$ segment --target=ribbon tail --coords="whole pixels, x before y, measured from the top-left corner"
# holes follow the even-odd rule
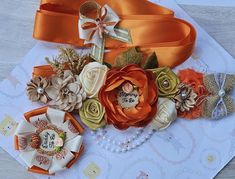
[[[123,28],[117,27],[114,28],[114,33],[111,32],[111,33],[106,34],[107,36],[116,40],[123,41],[121,42],[128,43],[132,43],[132,40],[131,35],[129,31],[129,30]]]
[[[96,61],[100,63],[103,63],[104,54],[105,48],[104,49],[105,43],[105,38],[100,39],[102,40],[102,43],[101,47],[99,47],[96,45],[92,45],[91,50],[91,55],[90,53],[91,58],[92,58]]]

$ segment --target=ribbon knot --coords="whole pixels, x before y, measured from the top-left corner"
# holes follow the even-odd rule
[[[206,99],[205,103],[204,104],[204,116],[210,118],[214,119],[218,119],[228,115],[229,113],[234,112],[235,108],[234,107],[233,100],[230,94],[232,91],[234,87],[235,83],[235,76],[221,73],[217,73],[219,74],[214,74],[208,75],[204,77],[204,83],[210,93],[210,94]]]
[[[80,38],[85,40],[83,44],[92,44],[92,46],[91,57],[97,61],[101,63],[103,62],[103,58],[105,42],[105,37],[110,37],[117,40],[127,43],[131,43],[131,37],[129,31],[126,30],[115,26],[119,23],[120,19],[116,13],[107,5],[102,6],[101,8],[97,3],[89,1],[85,3],[80,7],[79,31],[79,34]]]

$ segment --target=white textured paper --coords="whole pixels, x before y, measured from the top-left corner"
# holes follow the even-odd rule
[[[98,146],[95,141],[91,136],[90,131],[86,129],[84,138],[85,152],[75,165],[70,169],[51,177],[61,179],[65,178],[78,179],[178,179],[196,179],[200,178],[207,179],[213,178],[234,156],[235,148],[235,114],[231,116],[218,121],[210,121],[205,119],[190,121],[179,119],[171,125],[171,127],[164,131],[155,133],[150,140],[133,151],[122,154],[115,154],[107,151]],[[30,102],[25,95],[25,88],[27,81],[31,78],[32,68],[36,65],[40,65],[45,63],[44,56],[55,56],[58,52],[55,44],[42,43],[38,43],[25,57],[22,62],[15,68],[11,74],[11,78],[4,80],[0,85],[0,132],[1,137],[0,146],[13,156],[17,160],[24,165],[22,161],[19,157],[19,152],[14,150],[12,132],[15,127],[14,121],[18,122],[22,119],[23,113],[39,107],[39,104]],[[176,70],[190,67],[196,70],[207,73],[214,72],[226,72],[235,73],[235,60],[220,46],[210,37],[182,10],[171,0],[160,0],[159,3],[174,10],[177,17],[185,19],[191,22],[197,28],[198,36],[196,48],[195,52],[191,58],[183,64],[175,69]],[[134,129],[124,132],[120,132],[119,138],[135,131]],[[34,174],[41,179],[46,179],[47,177]],[[118,131],[114,130],[110,134]]]

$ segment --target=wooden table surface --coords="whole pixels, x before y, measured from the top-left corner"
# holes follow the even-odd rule
[[[36,42],[31,36],[33,27],[34,15],[39,3],[39,0],[1,0],[0,11],[0,80],[4,79],[19,62],[25,54],[33,47]],[[196,6],[182,5],[186,12],[190,15],[215,39],[235,58],[235,7]],[[32,175],[26,172],[24,167],[20,165],[8,154],[0,148],[0,179],[33,179]],[[219,173],[216,179],[235,179],[235,158]]]

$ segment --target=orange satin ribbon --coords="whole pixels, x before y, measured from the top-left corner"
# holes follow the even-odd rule
[[[96,0],[101,5],[108,4],[120,17],[121,21],[118,25],[121,27],[129,30],[132,36],[133,44],[128,44],[108,38],[104,47],[110,51],[104,55],[104,61],[108,63],[113,64],[116,55],[134,46],[139,47],[141,51],[147,54],[155,51],[158,58],[159,66],[165,66],[174,67],[185,61],[192,53],[194,48],[196,37],[196,31],[192,25],[185,21],[174,17],[174,12],[168,9],[145,0]],[[52,42],[72,44],[79,47],[84,46],[84,41],[79,38],[78,26],[79,14],[79,7],[87,0],[41,0],[40,9],[37,11],[35,19],[35,24],[33,37],[37,39]]]

